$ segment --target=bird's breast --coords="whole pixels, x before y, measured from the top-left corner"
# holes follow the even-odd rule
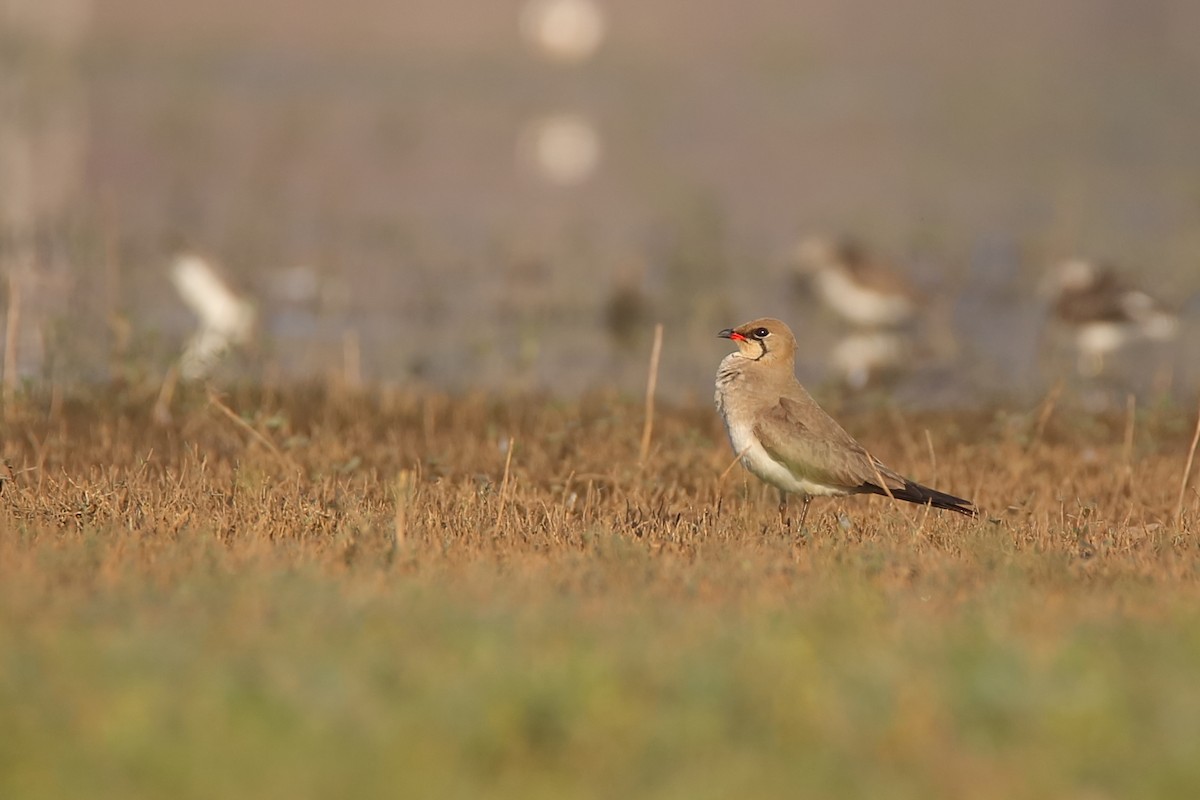
[[[723,417],[726,416],[727,396],[734,388],[741,378],[740,357],[737,353],[728,355],[722,361],[716,374],[714,400],[717,408]]]

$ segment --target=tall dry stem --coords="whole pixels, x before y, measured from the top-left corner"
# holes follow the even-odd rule
[[[663,323],[656,324],[648,372],[645,406],[645,417],[639,452],[639,464],[644,466],[649,453],[653,428],[654,405],[663,334]]]
[[[510,470],[514,447],[514,437],[509,437],[507,445],[507,450],[500,492],[500,496],[495,526],[499,531],[506,504],[508,487],[510,474]]]
[[[414,483],[414,476],[412,470],[400,470],[395,483],[395,504],[392,548],[398,548],[407,540],[407,530],[408,508],[412,498]]]
[[[1196,425],[1182,477],[1175,513],[1175,520],[1177,525],[1181,524],[1185,498],[1195,454],[1200,438],[1200,406],[1198,408]]]
[[[3,359],[3,400],[6,419],[11,417],[19,377],[17,363],[21,308],[20,281],[14,269],[10,269],[8,284],[9,293],[5,329],[5,341]]]

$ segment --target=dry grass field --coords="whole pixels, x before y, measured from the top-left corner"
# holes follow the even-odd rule
[[[773,496],[736,467],[710,407],[660,409],[647,464],[638,466],[641,403],[603,395],[575,401],[290,387],[183,393],[168,424],[152,424],[153,394],[130,389],[62,398],[28,397],[7,408],[0,526],[0,797],[981,797],[1190,797],[1200,785],[1200,550],[1200,503],[1193,485],[1175,509],[1195,419],[1190,409],[1158,408],[1100,417],[1080,413],[1066,397],[1018,412],[910,414],[885,407],[840,414],[850,430],[900,470],[978,501],[989,513],[978,522],[873,498],[815,504],[806,531],[782,529]]]

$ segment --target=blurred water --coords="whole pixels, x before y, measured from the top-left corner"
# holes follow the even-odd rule
[[[715,331],[762,314],[781,316],[803,334],[802,377],[830,381],[827,355],[845,332],[796,290],[783,254],[802,233],[852,231],[898,257],[929,297],[929,312],[913,334],[914,367],[888,390],[909,404],[971,403],[992,396],[1037,397],[1071,368],[1074,357],[1045,355],[1055,338],[1032,287],[1047,264],[1075,252],[1116,258],[1153,293],[1182,301],[1200,289],[1200,165],[1193,156],[1200,129],[1200,9],[1187,1],[1018,3],[999,5],[930,0],[894,7],[865,2],[747,3],[687,0],[605,2],[608,36],[593,57],[574,64],[547,63],[518,34],[518,1],[459,6],[423,1],[281,2],[163,5],[144,0],[99,0],[72,63],[86,113],[86,159],[68,209],[44,215],[47,234],[67,256],[69,325],[54,324],[57,355],[40,367],[59,381],[111,375],[119,318],[145,343],[123,346],[123,357],[176,353],[195,324],[166,279],[170,260],[183,243],[221,261],[232,283],[260,304],[260,345],[228,370],[324,376],[341,369],[347,330],[356,334],[367,379],[448,387],[537,388],[568,394],[599,386],[640,391],[654,322],[667,325],[660,389],[671,398],[706,397],[724,346]],[[573,186],[546,184],[519,157],[518,142],[532,120],[562,113],[588,119],[603,146],[595,174]],[[1196,390],[1200,369],[1188,356],[1197,326],[1190,321],[1175,351],[1130,354],[1106,390],[1169,385],[1180,397]],[[644,302],[615,324],[610,301],[631,272]],[[34,75],[37,55],[15,61]]]

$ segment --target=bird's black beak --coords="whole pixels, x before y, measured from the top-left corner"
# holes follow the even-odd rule
[[[719,332],[718,337],[725,338],[737,341],[745,340],[746,337],[730,328],[728,328]]]

